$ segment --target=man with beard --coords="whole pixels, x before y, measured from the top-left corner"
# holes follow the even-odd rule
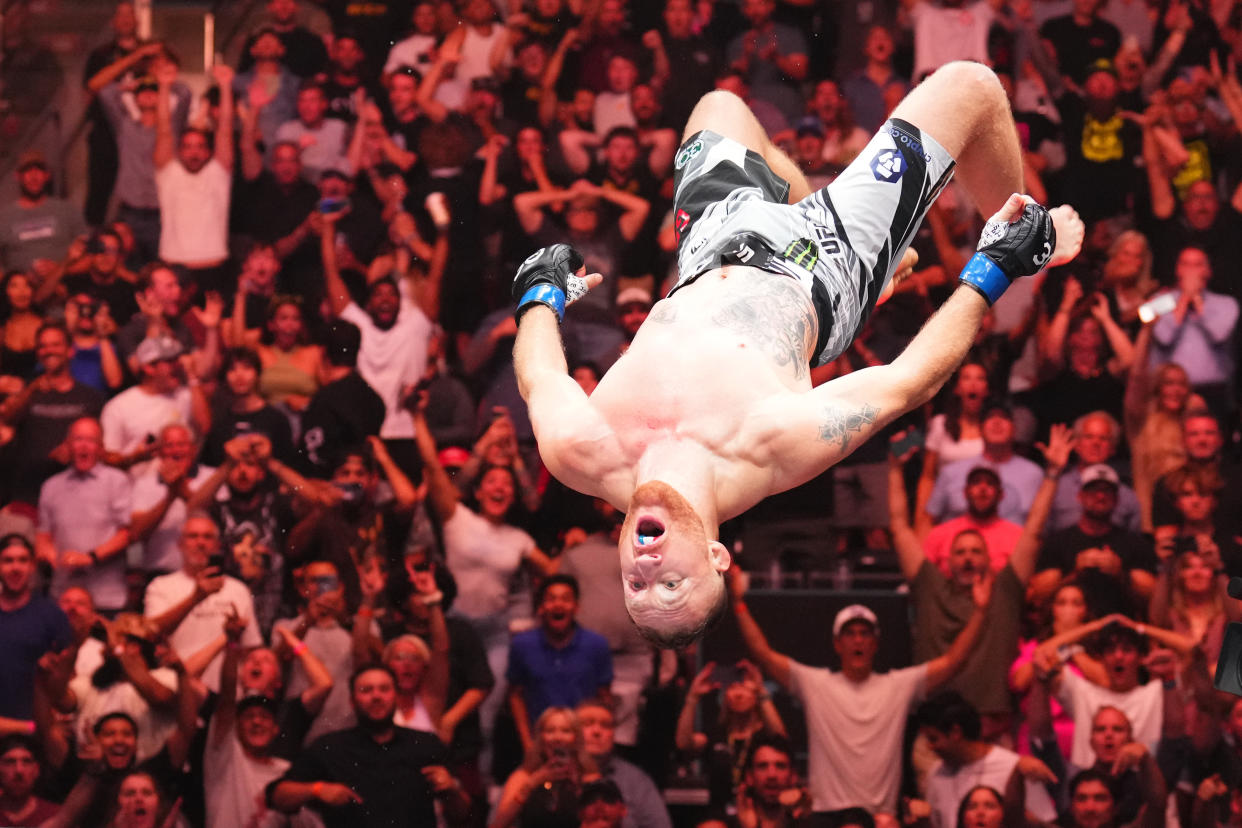
[[[524,750],[530,750],[533,740],[531,726],[547,708],[556,706],[573,707],[585,699],[593,697],[611,703],[612,659],[607,640],[597,633],[580,627],[576,620],[580,592],[576,579],[568,575],[551,575],[540,584],[535,600],[539,626],[513,637],[510,647],[507,671],[510,706]]]
[[[187,282],[202,291],[224,291],[225,285],[221,268],[229,256],[227,236],[234,155],[232,69],[221,62],[213,66],[210,74],[221,91],[214,138],[203,129],[188,129],[174,137],[168,94],[177,79],[177,67],[168,61],[158,66],[156,78],[161,90],[156,110],[156,140],[153,154],[161,223],[159,258],[167,263],[184,265],[191,273]]]
[[[1179,252],[1190,245],[1207,252],[1211,265],[1211,276],[1208,287],[1212,291],[1237,296],[1240,288],[1233,267],[1242,257],[1242,184],[1228,202],[1223,202],[1211,181],[1196,181],[1188,187],[1184,198],[1179,202],[1166,175],[1159,175],[1148,178],[1151,191],[1152,213],[1157,221],[1148,233],[1154,255],[1153,272],[1162,277],[1173,272]]]
[[[299,23],[299,8],[297,0],[267,0],[267,18],[263,28],[273,31],[285,47],[282,62],[289,71],[301,78],[308,78],[321,71],[327,60],[327,52],[322,38]],[[250,55],[252,43],[259,37],[259,33],[251,34],[242,49],[238,72],[247,72],[255,62]]]
[[[742,784],[737,791],[738,825],[760,828],[801,828],[810,826],[810,794],[798,781],[793,765],[792,747],[786,738],[769,732],[760,732],[751,740],[745,758]]]
[[[990,551],[981,532],[966,528],[951,538],[948,545],[948,573],[929,561],[908,522],[907,499],[900,460],[890,462],[889,486],[890,528],[904,578],[909,583],[915,621],[913,645],[915,661],[927,661],[948,652],[978,611],[978,602],[972,598],[980,578],[994,578],[994,599],[986,611],[988,618],[978,644],[946,686],[962,693],[983,717],[985,738],[1007,731],[1011,718],[1011,697],[1004,675],[1016,655],[1027,580],[1031,577],[1040,547],[1039,539],[1055,492],[1057,478],[1068,460],[1073,441],[1067,427],[1057,425],[1050,434],[1048,445],[1043,448],[1047,463],[1044,479],[1035,497],[1028,518],[1008,560],[993,574]]]
[[[15,202],[0,208],[0,262],[6,270],[24,270],[42,279],[50,276],[72,241],[87,230],[79,208],[62,199],[49,195],[51,178],[46,157],[37,149],[22,154],[18,160],[16,172],[19,192]]]
[[[1108,412],[1096,410],[1085,414],[1074,422],[1074,462],[1066,468],[1060,479],[1046,527],[1048,533],[1074,526],[1082,516],[1082,505],[1079,495],[1082,485],[1082,471],[1087,467],[1099,464],[1114,465],[1114,458],[1123,436],[1121,424]],[[1118,504],[1113,516],[1114,523],[1132,531],[1139,531],[1142,520],[1142,510],[1137,493],[1128,485],[1121,483],[1118,487]]]
[[[0,663],[5,666],[0,672],[0,716],[15,720],[32,720],[32,706],[37,662],[47,652],[58,652],[73,644],[73,635],[66,615],[49,598],[34,594],[35,553],[29,542],[18,534],[0,538]]]
[[[36,796],[33,792],[41,771],[39,756],[41,746],[33,736],[13,733],[0,738],[0,821],[7,826],[38,826],[58,812],[61,806]]]
[[[50,591],[56,596],[73,584],[89,590],[97,607],[104,611],[117,612],[125,606],[128,597],[125,576],[125,551],[129,542],[128,524],[131,518],[131,483],[125,473],[103,464],[102,430],[97,421],[85,417],[73,423],[68,430],[69,468],[43,483],[38,501],[39,519],[36,541],[38,556],[55,568]]]
[[[345,211],[337,211],[323,215],[321,242],[327,295],[334,315],[357,326],[362,334],[357,363],[359,374],[384,400],[387,414],[379,433],[382,439],[408,441],[411,448],[414,435],[413,417],[404,403],[408,392],[422,377],[426,367],[427,351],[438,307],[438,288],[447,256],[449,220],[447,211],[436,217],[438,235],[432,260],[424,272],[420,266],[412,266],[409,274],[382,276],[368,283],[365,308],[355,304],[342,278],[337,258],[336,226]]]
[[[41,370],[38,377],[0,405],[0,421],[13,429],[13,437],[5,451],[8,474],[7,499],[35,506],[38,500],[39,487],[68,461],[68,450],[64,444],[70,425],[79,419],[98,417],[104,405],[103,394],[75,380],[70,373],[71,346],[68,331],[62,326],[50,323],[42,325],[36,335],[36,354]]]
[[[1036,564],[1037,573],[1032,580],[1031,589],[1035,600],[1041,600],[1051,594],[1064,577],[1077,573],[1090,605],[1097,613],[1120,612],[1130,615],[1137,605],[1147,602],[1155,583],[1155,573],[1158,563],[1150,541],[1138,533],[1117,524],[1113,515],[1118,505],[1120,480],[1113,468],[1102,463],[1082,468],[1079,496],[1083,514],[1074,525],[1048,534]]]
[[[616,784],[627,813],[622,824],[627,828],[672,828],[672,822],[660,791],[650,777],[639,767],[616,756],[614,752],[616,728],[613,714],[609,705],[597,699],[581,702],[575,710],[582,732],[583,744],[587,752],[596,763],[602,776]]]
[[[328,828],[355,828],[374,825],[430,825],[435,823],[434,803],[438,799],[450,824],[461,824],[470,818],[470,802],[446,768],[447,754],[435,735],[396,726],[393,721],[396,704],[396,687],[392,673],[386,667],[370,666],[358,670],[351,678],[350,691],[358,726],[322,736],[301,753],[283,777],[266,787],[267,803],[288,814],[308,804],[317,810]]]
[[[795,695],[804,705],[810,742],[808,780],[815,812],[835,811],[863,804],[869,811],[895,814],[906,713],[913,705],[954,676],[974,649],[990,609],[991,581],[978,570],[969,593],[974,611],[950,647],[934,659],[909,668],[874,673],[874,662],[879,646],[878,618],[870,608],[855,603],[837,612],[832,625],[833,647],[842,664],[840,672],[804,665],[772,648],[744,602],[745,577],[734,568],[729,576],[735,617],[747,648],[766,673]]]

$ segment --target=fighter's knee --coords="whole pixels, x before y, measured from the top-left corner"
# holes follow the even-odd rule
[[[1006,100],[1004,89],[994,71],[984,64],[972,61],[952,61],[941,66],[928,77],[928,81],[934,80],[955,94],[969,100]]]
[[[749,113],[749,108],[743,99],[734,93],[724,89],[715,89],[704,94],[697,103],[695,109],[696,114],[710,115],[714,114],[724,117],[736,112],[740,109]]]

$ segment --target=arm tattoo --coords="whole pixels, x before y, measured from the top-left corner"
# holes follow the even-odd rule
[[[846,451],[854,434],[861,433],[865,427],[875,423],[880,411],[877,407],[865,404],[859,408],[850,410],[833,407],[827,407],[824,412],[824,419],[820,427],[819,435],[822,440],[829,443],[839,440],[842,451]]]
[[[713,323],[746,336],[763,350],[779,366],[792,368],[795,378],[802,379],[809,375],[809,358],[817,337],[817,323],[810,297],[790,280],[775,275],[768,278],[750,279],[743,283],[748,288],[733,301],[721,307],[712,317]]]

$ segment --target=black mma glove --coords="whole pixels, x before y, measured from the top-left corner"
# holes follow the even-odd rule
[[[1017,222],[991,220],[985,225],[975,254],[960,273],[959,281],[970,286],[982,294],[990,306],[1000,297],[1014,279],[1037,273],[1050,259],[1056,243],[1056,235],[1052,220],[1047,210],[1036,204],[1027,204]]]
[[[534,304],[545,304],[557,314],[558,320],[562,318],[566,304],[571,303],[586,292],[585,280],[575,275],[584,263],[583,256],[568,244],[555,244],[540,249],[528,257],[519,267],[512,286],[512,294],[517,304],[515,318],[520,319],[524,311]]]

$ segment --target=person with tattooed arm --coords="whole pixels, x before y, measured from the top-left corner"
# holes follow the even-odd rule
[[[525,259],[514,280],[518,325],[513,361],[544,463],[562,483],[605,500],[627,513],[619,543],[625,603],[639,630],[660,647],[678,648],[697,638],[725,607],[729,553],[717,539],[718,525],[772,494],[800,485],[839,461],[899,415],[931,399],[965,355],[986,312],[1012,280],[1072,259],[1082,245],[1083,225],[1071,207],[1048,211],[1017,194],[1022,188],[1020,149],[1006,97],[993,72],[978,63],[948,63],[904,98],[862,154],[829,187],[812,193],[794,164],[774,147],[742,100],[722,90],[705,94],[691,114],[675,164],[674,224],[678,235],[679,283],[654,308],[627,351],[588,397],[569,375],[558,324],[565,305],[602,280],[600,274],[585,275],[581,256],[566,244],[543,248]],[[810,368],[832,360],[848,346],[891,283],[921,219],[958,164],[969,197],[992,216],[955,292],[892,364],[864,369],[812,389]]]

